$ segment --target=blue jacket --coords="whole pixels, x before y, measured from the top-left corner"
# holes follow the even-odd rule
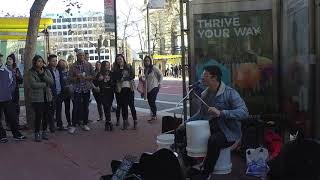
[[[210,107],[214,107],[220,110],[221,112],[220,116],[216,119],[213,114],[208,113],[208,109],[205,105],[201,104],[200,110],[187,121],[202,120],[211,120],[216,121],[212,124],[216,124],[225,135],[228,141],[230,142],[239,140],[241,136],[241,120],[245,119],[249,116],[248,110],[245,103],[237,91],[221,82],[220,86],[216,94],[210,94],[209,88],[205,89],[202,93],[201,97]]]
[[[11,71],[4,65],[4,64],[0,66],[0,102],[3,102],[12,100],[12,95],[15,89],[16,83],[15,77]]]

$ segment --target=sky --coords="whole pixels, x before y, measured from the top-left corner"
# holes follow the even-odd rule
[[[142,31],[144,26],[143,15],[141,12],[144,0],[117,0],[117,5],[118,27],[118,36],[123,37],[123,26],[127,16],[128,16],[129,9],[132,9],[130,15],[129,22],[134,22],[138,21],[139,30],[140,28]],[[29,16],[29,11],[31,7],[34,0],[0,0],[1,4],[0,9],[0,15],[2,17],[8,13],[12,15],[19,16]],[[94,11],[104,12],[104,0],[77,0],[82,6],[79,13],[83,12]],[[60,13],[66,10],[64,0],[49,0],[42,14],[51,13]],[[138,50],[140,49],[139,39],[135,25],[127,29],[127,34],[132,35],[128,38],[128,42],[133,49]],[[76,12],[78,10],[72,10]]]

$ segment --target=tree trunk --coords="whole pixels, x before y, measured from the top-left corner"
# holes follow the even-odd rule
[[[26,114],[27,122],[29,127],[33,127],[34,118],[34,114],[31,105],[31,92],[29,84],[29,70],[32,66],[32,59],[34,56],[36,51],[36,47],[38,34],[38,30],[41,18],[41,15],[44,8],[48,0],[35,0],[30,10],[30,14],[29,21],[26,43],[24,55],[24,69],[25,75],[24,88],[25,100]]]

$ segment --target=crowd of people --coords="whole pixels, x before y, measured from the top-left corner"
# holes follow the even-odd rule
[[[116,126],[120,126],[120,115],[122,115],[122,129],[125,130],[129,127],[128,107],[130,107],[133,123],[133,129],[137,129],[138,120],[134,102],[134,92],[136,88],[135,81],[135,72],[131,65],[126,62],[125,57],[121,54],[117,54],[113,65],[108,61],[97,61],[94,68],[89,62],[89,54],[80,49],[77,52],[77,60],[69,66],[66,60],[58,59],[57,55],[52,54],[47,57],[47,62],[40,55],[35,55],[32,61],[32,68],[25,74],[31,93],[31,102],[34,113],[34,141],[39,142],[49,139],[48,132],[54,133],[57,130],[62,131],[66,130],[72,134],[76,132],[77,128],[81,128],[85,131],[91,131],[88,124],[89,108],[89,104],[91,100],[91,91],[95,99],[99,116],[98,121],[105,120],[104,131],[112,131],[114,125],[111,118],[112,105],[115,98],[117,104],[116,113]],[[19,103],[19,84],[23,84],[23,78],[16,64],[14,54],[9,55],[5,63],[2,54],[0,54],[0,88],[2,89],[0,93],[0,114],[4,113],[4,118],[11,130],[14,138],[17,140],[23,140],[27,138],[18,131],[20,106]],[[162,74],[158,68],[152,64],[152,60],[148,55],[144,60],[144,73],[140,74],[143,81],[151,112],[150,122],[156,120],[156,100],[162,80]],[[0,120],[0,142],[4,143],[8,142],[6,133]],[[62,107],[64,103],[66,124],[62,121]]]

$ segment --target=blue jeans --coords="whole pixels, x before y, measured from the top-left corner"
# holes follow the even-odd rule
[[[157,113],[156,101],[157,95],[159,91],[159,87],[156,87],[154,88],[149,92],[147,94],[148,103],[150,107],[152,113],[152,117],[156,117]]]
[[[90,91],[83,93],[74,92],[73,102],[72,121],[72,126],[80,125],[81,119],[83,125],[88,125],[89,107]]]

